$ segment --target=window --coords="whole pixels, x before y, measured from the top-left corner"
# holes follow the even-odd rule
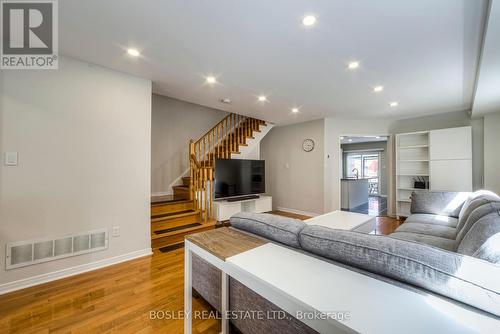
[[[356,177],[368,179],[369,187],[369,194],[378,195],[379,193],[379,152],[346,152],[344,155],[345,166],[344,171],[344,177],[349,178],[356,178]]]
[[[355,172],[356,169],[360,177],[362,177],[361,170],[362,172],[362,155],[358,154],[346,154],[346,170],[345,168],[346,177],[356,177],[356,170]]]

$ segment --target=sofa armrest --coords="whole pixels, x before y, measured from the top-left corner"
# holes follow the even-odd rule
[[[315,254],[378,274],[431,291],[475,307],[500,317],[500,266],[478,259],[447,251],[423,244],[393,238],[386,236],[372,235],[350,231],[329,229],[321,226],[307,226],[300,232],[300,242],[303,249]]]
[[[468,197],[469,193],[451,192],[434,192],[421,191],[417,192],[413,192],[411,196],[411,214],[432,214],[453,217],[458,218],[463,205]]]

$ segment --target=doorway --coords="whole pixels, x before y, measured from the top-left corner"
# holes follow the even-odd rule
[[[387,144],[388,138],[385,136],[344,136],[340,138],[342,157],[341,188],[341,206],[342,210],[380,216],[387,215],[388,176],[386,167],[387,163]]]

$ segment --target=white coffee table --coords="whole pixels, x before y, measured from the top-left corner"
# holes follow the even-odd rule
[[[376,217],[371,216],[363,214],[343,211],[338,210],[331,212],[305,220],[306,223],[312,225],[318,225],[323,226],[334,229],[349,230],[366,233],[372,234],[376,234]]]

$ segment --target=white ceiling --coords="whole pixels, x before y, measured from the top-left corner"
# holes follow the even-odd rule
[[[253,116],[281,124],[325,117],[395,117],[406,118],[420,115],[470,109],[471,105],[484,16],[485,0],[355,0],[316,0],[254,0],[250,1],[155,0],[60,0],[60,53],[153,80],[154,92],[211,107]],[[317,15],[317,25],[305,28],[300,21],[305,14]],[[139,49],[142,55],[140,59],[133,59],[124,52],[129,46]],[[221,83],[213,87],[204,84],[204,77],[213,73]],[[361,61],[360,69],[348,71],[345,66],[351,59]],[[270,102],[256,103],[257,94],[266,94]],[[384,84],[384,92],[372,93],[373,85]],[[228,106],[219,102],[220,97],[228,97],[234,102]],[[399,101],[398,108],[389,108],[389,101]],[[300,106],[300,113],[291,114],[290,108]]]
[[[481,58],[480,68],[472,111],[473,116],[481,116],[486,114],[500,111],[500,0],[493,0],[491,4],[485,35]]]

